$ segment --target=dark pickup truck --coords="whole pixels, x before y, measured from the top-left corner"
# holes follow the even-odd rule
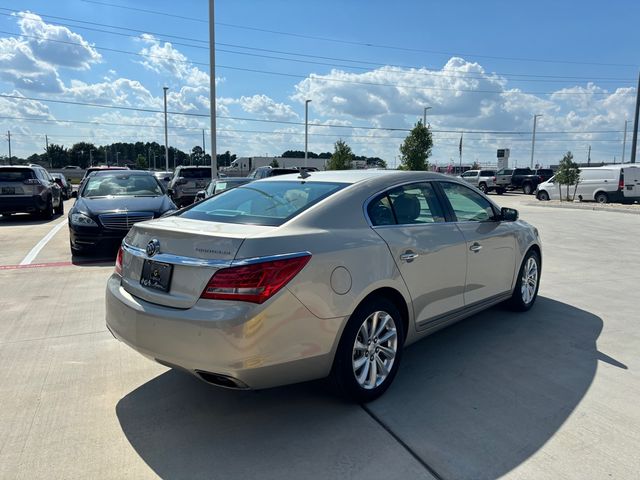
[[[501,171],[497,173],[497,182],[498,186],[506,190],[516,190],[521,189],[526,194],[532,194],[535,190],[539,183],[547,180],[553,176],[553,170],[549,169],[539,169],[534,171],[529,168],[515,168],[509,177],[506,170],[504,175],[500,175]]]

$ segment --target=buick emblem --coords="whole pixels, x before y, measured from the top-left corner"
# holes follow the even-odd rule
[[[149,241],[146,247],[146,252],[149,257],[151,257],[160,252],[160,244],[158,240],[156,239],[151,239],[153,240]]]

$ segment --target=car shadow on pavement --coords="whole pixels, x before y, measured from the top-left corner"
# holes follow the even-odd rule
[[[469,479],[498,478],[524,462],[553,436],[580,402],[594,379],[598,359],[621,368],[627,367],[597,351],[596,342],[604,324],[599,317],[569,305],[540,296],[533,310],[517,315],[501,307],[490,309],[408,347],[395,382],[383,397],[365,408],[443,478]],[[358,469],[375,457],[381,466],[401,463],[386,450],[389,458],[379,458],[379,439],[371,443],[372,436],[382,430],[359,406],[347,404],[334,396],[321,381],[256,392],[229,391],[211,387],[188,375],[170,370],[141,386],[121,399],[115,409],[125,436],[142,459],[162,478],[270,478],[322,476],[326,478],[361,477]],[[390,435],[382,437],[385,444],[397,442]],[[362,425],[373,425],[377,431],[363,430]]]
[[[64,215],[55,214],[52,219],[44,219],[36,215],[26,214],[14,214],[8,217],[0,216],[0,228],[3,227],[29,225],[41,225],[49,223],[53,225],[57,224],[60,220],[65,219]]]

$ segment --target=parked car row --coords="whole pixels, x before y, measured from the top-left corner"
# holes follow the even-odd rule
[[[37,165],[28,166],[0,166],[0,215],[7,217],[15,213],[29,213],[38,215],[45,219],[51,219],[55,214],[62,215],[64,211],[63,189],[46,169]]]

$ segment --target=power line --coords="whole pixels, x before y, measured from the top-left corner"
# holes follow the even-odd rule
[[[410,52],[435,54],[440,55],[461,56],[527,62],[586,65],[624,67],[631,67],[636,68],[637,64],[606,63],[598,62],[590,62],[567,60],[557,60],[533,58],[500,56],[475,54],[456,52],[448,52],[414,48],[363,42],[351,41],[333,38],[279,31],[230,23],[216,22],[216,25],[239,29],[254,31],[279,35],[316,40],[374,48],[387,49]],[[204,23],[208,21],[199,18],[182,16],[166,12],[144,9],[106,2],[102,2],[94,0],[81,0],[83,2],[159,15]]]

